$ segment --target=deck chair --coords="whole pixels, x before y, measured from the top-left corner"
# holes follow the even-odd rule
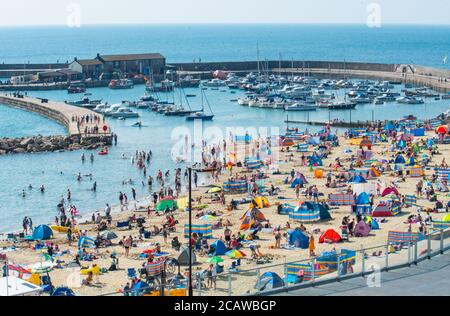
[[[132,278],[136,277],[136,270],[133,268],[128,268],[127,271],[127,276],[128,278]]]

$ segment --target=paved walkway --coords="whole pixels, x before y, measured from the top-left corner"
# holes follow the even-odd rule
[[[407,295],[411,296],[430,295],[434,296],[439,295],[450,295],[450,252],[445,254],[436,256],[429,260],[420,261],[417,266],[406,267],[392,270],[380,273],[380,287],[368,287],[367,282],[368,277],[373,280],[373,276],[358,277],[338,282],[276,294],[282,296],[400,296]]]
[[[65,126],[70,136],[76,135],[96,137],[96,135],[101,136],[110,136],[111,132],[107,123],[103,123],[103,115],[97,113],[87,109],[71,105],[61,102],[48,101],[48,103],[42,103],[40,99],[33,98],[24,96],[23,98],[18,98],[8,95],[0,94],[0,103],[17,107],[43,115],[57,121]],[[83,117],[81,116],[95,115],[101,119],[98,123],[90,122],[87,124],[82,125],[78,128],[77,122],[72,120],[73,116]],[[101,134],[86,134],[84,131],[86,126],[91,129],[97,125]],[[103,126],[107,127],[106,132],[103,131]]]

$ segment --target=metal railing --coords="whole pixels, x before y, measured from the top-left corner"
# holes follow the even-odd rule
[[[403,243],[401,249],[392,249],[394,245],[388,243],[381,245],[355,250],[356,254],[354,263],[349,266],[344,267],[341,258],[344,254],[337,251],[337,267],[326,272],[314,269],[320,267],[316,264],[317,257],[280,263],[263,265],[254,268],[224,272],[217,275],[215,288],[202,286],[202,282],[208,282],[208,277],[202,278],[200,282],[196,282],[197,286],[194,291],[194,295],[205,296],[213,296],[262,295],[266,295],[274,292],[282,292],[326,283],[337,282],[344,279],[360,276],[364,277],[376,271],[387,271],[398,268],[416,265],[421,261],[426,260],[443,253],[450,248],[450,232],[450,228],[445,229],[431,229],[423,240]],[[264,272],[273,272],[282,278],[283,285],[275,288],[261,289],[254,286]],[[288,273],[288,267],[294,264],[302,264],[312,267],[309,277],[300,282],[292,282],[293,273]]]

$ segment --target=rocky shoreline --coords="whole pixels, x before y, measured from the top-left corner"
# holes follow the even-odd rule
[[[47,136],[37,135],[39,136],[15,138],[0,138],[0,155],[10,154],[27,153],[52,152],[65,151],[69,150],[70,151],[83,149],[90,150],[97,149],[111,144],[110,137],[104,137],[96,135],[95,137],[84,137],[80,138],[79,136]]]

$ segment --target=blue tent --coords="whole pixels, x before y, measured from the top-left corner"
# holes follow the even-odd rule
[[[305,201],[303,205],[307,207],[308,209],[317,211],[319,213],[320,219],[321,220],[326,220],[331,219],[331,216],[327,208],[329,206],[323,204],[319,204],[314,202]]]
[[[322,161],[320,157],[315,153],[310,157],[310,159],[309,160],[311,165],[323,166],[322,165]]]
[[[385,124],[384,129],[387,130],[394,130],[395,128],[395,126],[392,121],[389,121]]]
[[[308,182],[303,174],[299,174],[293,181],[291,184],[291,188],[295,188],[295,187],[298,183],[300,186],[304,186],[303,185],[308,183]]]
[[[266,272],[260,276],[257,281],[255,285],[255,289],[257,289],[260,291],[270,290],[282,287],[284,286],[284,282],[281,277],[277,274],[273,272]]]
[[[319,209],[320,215],[320,219],[322,220],[326,220],[331,219],[331,216],[328,210],[329,209],[328,205],[321,204],[317,204],[317,206]]]
[[[373,217],[371,223],[371,228],[374,230],[380,229],[379,224]]]
[[[309,237],[299,230],[289,230],[288,233],[288,237],[289,245],[292,245],[298,248],[307,249],[309,245]]]
[[[38,225],[34,230],[32,235],[32,239],[37,240],[47,240],[53,237],[53,232],[51,228],[49,226],[45,225]]]
[[[74,292],[71,289],[67,287],[59,287],[55,289],[51,295],[52,296],[76,296]]]
[[[410,166],[414,166],[416,163],[416,159],[414,157],[410,157],[409,159],[409,163],[406,165]]]
[[[360,175],[355,175],[347,182],[356,183],[366,183],[367,181]]]
[[[369,195],[365,192],[361,192],[363,193],[359,194],[356,200],[356,204],[370,204],[370,199]]]
[[[394,163],[398,164],[403,163],[405,163],[405,160],[403,156],[401,155],[397,155],[395,159]]]
[[[225,245],[222,240],[219,239],[210,245],[213,247],[214,247],[215,251],[214,255],[218,256],[223,255],[228,251],[226,246]]]
[[[397,148],[405,148],[406,146],[407,145],[405,140],[400,140],[397,144]]]
[[[144,294],[150,290],[150,286],[146,283],[142,281],[136,282],[138,283],[133,284],[131,289],[134,294],[136,295],[140,295]]]

